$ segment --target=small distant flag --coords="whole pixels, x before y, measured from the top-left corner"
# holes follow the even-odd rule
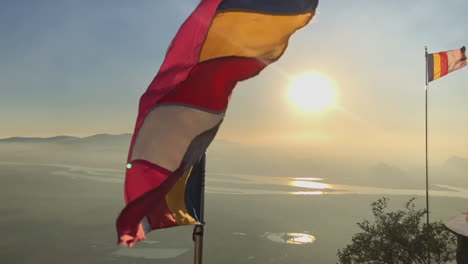
[[[426,58],[427,66],[428,82],[430,82],[446,75],[451,72],[459,69],[467,65],[467,58],[465,52],[466,49],[464,45],[463,47],[459,49],[441,52],[431,54],[427,54]]]

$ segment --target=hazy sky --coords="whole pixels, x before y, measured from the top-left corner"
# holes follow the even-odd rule
[[[467,16],[468,4],[466,0],[408,0],[386,1],[381,0],[331,1],[322,0],[319,4],[318,12],[312,23],[294,35],[283,57],[257,77],[239,84],[235,90],[225,120],[218,137],[236,142],[276,147],[301,147],[338,156],[359,156],[385,160],[422,162],[424,158],[424,79],[425,74],[424,45],[428,46],[430,52],[455,49],[468,44]],[[0,138],[15,136],[47,136],[64,135],[84,136],[100,133],[127,133],[133,130],[139,98],[155,75],[161,63],[168,45],[180,25],[197,4],[196,0],[148,0],[130,1],[112,0],[74,1],[44,0],[40,1],[2,0],[0,7]],[[431,159],[444,160],[453,155],[468,156],[468,70],[464,68],[432,83],[429,96],[429,124]],[[323,112],[312,114],[301,113],[292,106],[288,98],[289,84],[294,77],[306,72],[319,72],[336,81],[337,107]]]

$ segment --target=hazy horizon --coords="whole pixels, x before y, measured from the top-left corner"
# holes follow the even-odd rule
[[[341,181],[350,183],[356,181],[362,184],[366,182],[380,186],[403,186],[408,185],[412,187],[418,186],[423,189],[425,185],[424,164],[403,163],[388,159],[354,157],[318,150],[310,149],[306,147],[287,148],[275,146],[259,146],[221,139],[215,139],[208,149],[208,163],[218,164],[215,169],[221,173],[224,167],[228,170],[266,176],[271,175],[293,174],[297,177],[307,177],[332,178],[337,184]],[[80,138],[67,135],[61,137],[43,138],[14,138],[0,139],[0,161],[14,161],[27,162],[31,160],[38,160],[51,161],[55,159],[60,160],[66,160],[68,165],[93,164],[101,164],[100,167],[119,168],[124,168],[131,135],[127,133],[118,135],[106,134],[98,134]],[[430,169],[430,176],[440,184],[451,184],[458,179],[464,179],[464,169],[468,169],[468,157],[452,155],[438,163],[434,162],[429,163]],[[73,156],[78,161],[73,163]]]
[[[274,145],[260,144],[253,142],[238,141],[234,139],[228,139],[216,137],[207,150],[217,148],[217,144],[235,144],[241,146],[246,147],[248,151],[258,154],[262,152],[275,151],[286,153],[290,156],[294,157],[298,159],[311,160],[316,159],[321,160],[328,159],[326,160],[347,161],[347,166],[352,166],[353,163],[359,166],[369,165],[382,163],[409,169],[422,169],[425,167],[424,160],[424,152],[418,153],[416,161],[407,159],[412,155],[403,156],[399,153],[388,153],[388,155],[378,155],[374,152],[369,151],[368,155],[357,155],[353,152],[336,153],[335,151],[341,151],[340,148],[347,148],[344,146],[331,148],[319,147],[311,147],[307,145],[284,145],[278,144]],[[128,141],[124,144],[127,148],[132,134],[128,132],[119,134],[105,133],[91,134],[82,136],[67,134],[57,134],[50,136],[39,137],[31,136],[26,137],[20,136],[16,136],[0,138],[0,143],[16,138],[23,139],[50,139],[58,137],[72,137],[78,139],[92,138],[99,136],[104,136],[117,137],[121,136],[128,137]],[[468,155],[459,155],[455,153],[445,155],[435,155],[429,149],[429,167],[439,167],[445,165],[443,164],[452,159],[468,159]],[[121,148],[122,155],[126,155],[129,149]],[[216,159],[216,155],[212,157]],[[433,157],[439,157],[436,159]]]

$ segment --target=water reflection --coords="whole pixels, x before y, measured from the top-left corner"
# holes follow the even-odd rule
[[[270,233],[268,232],[263,236],[272,241],[283,244],[288,244],[299,245],[315,243],[316,239],[313,235],[301,233],[282,232],[280,233]]]
[[[288,184],[291,186],[298,187],[313,189],[333,189],[333,186],[329,184],[316,182],[312,180],[301,180],[291,179]]]
[[[243,174],[213,173],[206,176],[206,193],[241,195],[313,195],[350,195],[354,194],[367,195],[402,195],[425,196],[425,189],[418,189],[391,188],[368,186],[328,184],[321,182],[324,179],[318,178],[306,177],[288,178],[265,176]],[[78,180],[88,180],[121,184],[123,181],[123,175],[122,170],[85,167],[73,165],[18,162],[14,162],[0,161],[0,165],[25,165],[51,167],[56,169],[50,173],[54,175],[63,176]],[[455,186],[450,186],[435,184],[432,185],[431,195],[439,197],[452,197],[468,199],[468,189]]]
[[[314,191],[298,191],[290,192],[290,194],[299,195],[322,195],[326,193],[325,190],[330,191],[332,191],[336,189],[333,185],[319,182],[315,182],[318,181],[324,180],[320,178],[291,178],[293,179],[289,179],[288,184],[290,186],[311,189],[317,189]]]
[[[304,177],[299,177],[295,178],[290,178],[290,180],[305,181],[321,181],[324,179],[320,178]]]

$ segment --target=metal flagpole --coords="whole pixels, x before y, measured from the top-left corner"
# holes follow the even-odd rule
[[[197,224],[194,228],[193,238],[195,243],[195,247],[194,262],[196,264],[202,264],[202,258],[203,244],[203,240],[204,224]]]
[[[201,175],[200,188],[201,192],[200,197],[200,210],[199,223],[194,227],[193,234],[193,241],[195,242],[194,253],[194,264],[202,264],[203,239],[204,231],[204,207],[205,177],[206,155],[205,153],[199,162],[197,167],[201,167],[200,170]]]
[[[427,260],[429,264],[430,262],[430,251],[429,247],[430,235],[429,209],[429,188],[428,165],[428,62],[427,64],[428,57],[427,46],[425,46],[425,57],[426,63],[425,76],[425,165],[426,187],[426,196],[427,226]]]

